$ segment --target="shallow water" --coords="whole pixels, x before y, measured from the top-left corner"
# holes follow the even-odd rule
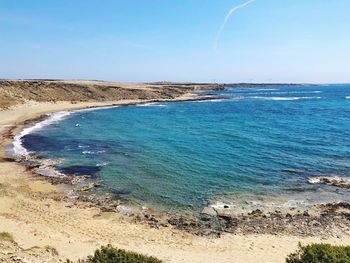
[[[225,91],[207,93],[220,97],[212,101],[155,103],[143,105],[84,111],[76,111],[24,133],[23,147],[41,157],[53,159],[64,158],[64,162],[56,167],[64,173],[82,175],[87,174],[103,180],[102,191],[113,192],[141,204],[167,210],[180,210],[199,211],[203,206],[224,204],[255,205],[285,205],[290,206],[349,199],[348,191],[329,186],[308,183],[308,178],[316,176],[335,176],[346,177],[350,175],[350,85],[325,85],[323,86],[280,86],[252,88],[233,88],[227,87]]]

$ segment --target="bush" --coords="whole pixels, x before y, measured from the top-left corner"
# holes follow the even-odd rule
[[[150,257],[140,254],[133,252],[128,251],[121,249],[115,248],[110,245],[109,245],[105,247],[101,247],[101,249],[97,249],[94,254],[93,256],[89,256],[87,262],[92,263],[161,263],[162,261],[154,257]]]
[[[296,252],[289,255],[286,260],[287,263],[350,263],[350,246],[334,246],[327,244],[315,244],[303,246],[299,243],[299,248]]]
[[[10,233],[6,232],[0,232],[0,240],[5,241],[10,241],[12,242],[14,240],[12,235]]]

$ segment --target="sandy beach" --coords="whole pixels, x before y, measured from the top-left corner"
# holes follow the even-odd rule
[[[71,102],[67,101],[45,102],[38,102],[30,101],[16,105],[0,111],[0,140],[1,144],[0,177],[0,232],[8,232],[12,234],[17,245],[10,245],[0,239],[0,258],[7,262],[12,262],[10,258],[16,255],[31,262],[58,262],[67,258],[74,260],[85,257],[90,254],[99,246],[109,244],[122,248],[158,257],[166,262],[258,262],[284,262],[286,255],[292,252],[297,248],[298,242],[307,243],[321,242],[336,244],[350,244],[350,237],[345,233],[338,237],[334,236],[324,237],[304,237],[289,235],[250,234],[249,235],[224,233],[220,238],[198,236],[171,227],[157,228],[151,227],[145,223],[136,223],[133,218],[117,213],[103,212],[97,207],[89,206],[83,203],[78,205],[72,200],[65,198],[61,185],[53,185],[16,162],[6,157],[3,149],[11,142],[11,138],[19,131],[25,122],[51,112],[84,108],[152,101],[143,99],[122,100],[87,102]],[[173,100],[187,100],[191,98],[191,94],[185,93]]]

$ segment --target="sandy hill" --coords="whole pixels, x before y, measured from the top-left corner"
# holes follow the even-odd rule
[[[193,91],[204,90],[213,90],[222,89],[224,85],[214,84],[170,83],[166,82],[152,83],[122,83],[98,81],[62,80],[0,80],[0,108],[4,109],[17,104],[21,104],[29,101],[48,102],[65,101],[82,102],[105,101],[113,101],[127,99],[172,99]]]

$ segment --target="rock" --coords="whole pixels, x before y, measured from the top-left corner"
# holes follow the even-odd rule
[[[309,211],[304,211],[303,216],[308,217],[310,216],[308,212]]]
[[[160,222],[159,220],[159,224],[158,222],[159,226],[164,227],[168,227],[169,225],[167,221],[165,220],[161,220]]]
[[[118,205],[117,207],[117,211],[121,213],[122,214],[127,215],[129,216],[134,214],[134,210],[130,207],[123,205]]]
[[[117,210],[115,208],[111,207],[104,207],[104,206],[100,208],[101,210],[101,212],[117,212]]]
[[[250,214],[249,212],[249,215],[256,216],[260,216],[264,213],[259,209],[255,209],[257,210],[253,210]]]
[[[191,218],[189,218],[182,216],[178,217],[174,216],[170,218],[169,217],[168,222],[169,224],[174,226],[179,229],[184,230],[190,230],[192,231],[200,229],[202,225],[196,220]]]
[[[202,210],[201,214],[212,216],[217,216],[217,213],[214,208],[210,207],[206,207]]]
[[[319,176],[317,177],[313,177],[309,178],[308,182],[311,184],[324,184],[332,186],[340,187],[341,188],[345,188],[349,189],[350,187],[350,178],[346,177],[334,176],[335,177],[329,176]]]
[[[292,215],[289,213],[287,213],[286,216],[286,218],[292,218]]]
[[[89,191],[94,188],[97,187],[101,186],[100,185],[100,184],[96,182],[91,182],[93,183],[90,183],[86,186],[83,187],[78,190],[79,191],[86,192],[84,191]]]
[[[321,226],[321,223],[315,220],[311,221],[309,224],[312,226],[316,227]]]

